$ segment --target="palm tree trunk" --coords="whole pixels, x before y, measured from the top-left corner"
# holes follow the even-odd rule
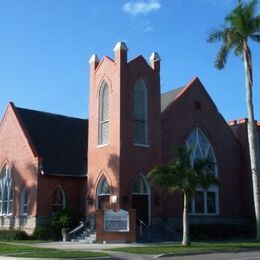
[[[243,53],[244,57],[245,77],[246,81],[246,100],[248,116],[248,123],[247,127],[248,131],[248,136],[249,150],[251,169],[253,189],[254,204],[256,221],[256,240],[260,241],[260,195],[259,191],[260,165],[260,159],[258,155],[258,142],[257,137],[258,137],[255,119],[254,118],[254,113],[252,93],[253,80],[252,75],[252,66],[251,51],[245,40],[244,45],[244,49]]]
[[[189,246],[190,244],[189,227],[189,220],[188,203],[188,196],[187,192],[184,192],[184,197],[183,214],[183,236],[182,245],[185,246]]]

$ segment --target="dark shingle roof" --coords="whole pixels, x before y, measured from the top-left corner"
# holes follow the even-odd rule
[[[43,160],[42,164],[44,173],[52,175],[79,176],[86,175],[87,169],[86,170],[87,148],[88,124],[88,120],[81,119],[64,116],[43,112],[20,108],[16,108],[17,111],[25,127],[38,154]]]
[[[162,112],[169,106],[171,102],[175,100],[175,99],[178,95],[185,87],[181,87],[176,89],[175,89],[161,94],[161,112]]]

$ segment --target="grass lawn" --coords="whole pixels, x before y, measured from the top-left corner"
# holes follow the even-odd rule
[[[105,253],[95,252],[72,251],[61,250],[55,249],[40,248],[24,245],[14,245],[3,242],[0,242],[0,255],[16,257],[23,257],[52,258],[79,258],[98,257],[102,257],[107,256],[109,255]]]
[[[163,244],[157,245],[150,245],[142,247],[133,247],[115,248],[110,251],[113,251],[141,254],[177,254],[196,253],[200,252],[204,253],[209,252],[226,251],[230,251],[248,249],[260,249],[260,242],[256,242],[252,241],[252,242],[247,241],[245,242],[194,242],[188,247],[184,247],[180,245],[180,243]]]

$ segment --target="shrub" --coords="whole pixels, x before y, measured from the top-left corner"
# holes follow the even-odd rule
[[[45,226],[43,227],[38,227],[34,230],[33,234],[32,239],[41,240],[55,240],[56,237],[54,232],[52,230],[50,226]]]
[[[50,224],[51,229],[55,234],[55,238],[57,239],[61,239],[61,231],[64,227],[65,228],[70,230],[77,226],[81,218],[81,215],[77,212],[75,210],[69,209],[64,209],[54,214],[51,219]]]
[[[27,239],[27,235],[24,231],[11,229],[9,230],[0,230],[0,240],[25,240]]]

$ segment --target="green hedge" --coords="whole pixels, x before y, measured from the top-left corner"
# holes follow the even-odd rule
[[[19,230],[15,230],[11,229],[9,230],[0,230],[0,240],[23,240],[27,239],[27,234],[23,231]]]

